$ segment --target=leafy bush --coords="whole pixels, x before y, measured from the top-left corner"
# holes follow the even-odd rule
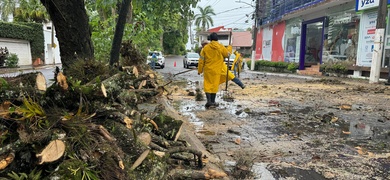
[[[321,64],[320,69],[322,72],[329,73],[346,74],[348,71],[348,67],[352,65],[353,64],[352,62],[344,61],[337,61],[335,62],[328,62]]]
[[[255,61],[255,70],[260,70],[265,68],[263,67],[270,67],[275,68],[279,71],[283,71],[284,69],[292,72],[296,72],[294,71],[298,68],[298,64],[294,63],[282,62],[276,62],[264,60],[257,60],[259,61]],[[251,61],[246,62],[249,69],[251,66]]]
[[[44,51],[44,37],[42,25],[41,23],[22,23],[20,22],[16,23],[0,22],[0,37],[5,38],[10,38],[26,40],[30,42],[30,43],[32,58],[33,59],[39,58]]]
[[[18,63],[19,59],[17,55],[13,53],[10,53],[6,59],[5,64],[6,67],[13,68],[18,67]]]
[[[287,69],[290,71],[294,72],[298,69],[299,65],[296,63],[289,63]]]

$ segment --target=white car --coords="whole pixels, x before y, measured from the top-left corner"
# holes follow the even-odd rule
[[[347,59],[347,56],[343,55],[339,55],[337,51],[331,51],[333,52],[327,51],[323,51],[323,53],[322,58],[323,62],[334,61],[341,61],[339,60],[343,61]]]
[[[151,64],[151,60],[153,53],[155,53],[157,57],[157,61],[155,65],[155,67],[160,67],[162,70],[165,66],[165,58],[162,52],[160,51],[151,51],[148,53],[147,60],[147,64],[151,65],[149,64]]]
[[[200,57],[198,53],[188,53],[184,56],[183,61],[183,67],[185,68],[189,68],[189,66],[196,66],[196,67],[198,66],[198,62]]]
[[[227,58],[224,59],[226,65],[228,63],[228,59],[229,59],[229,70],[231,68],[236,56],[235,54],[230,54],[230,56],[231,57]]]

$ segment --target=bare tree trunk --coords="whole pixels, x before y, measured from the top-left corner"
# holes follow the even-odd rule
[[[94,54],[93,45],[91,39],[91,33],[88,16],[86,12],[84,1],[45,0],[41,0],[41,2],[46,8],[56,29],[56,36],[59,40],[60,50],[62,65],[66,71],[69,66],[75,62],[80,59],[85,60],[89,60],[93,59]]]
[[[114,37],[110,54],[110,65],[113,65],[119,61],[119,57],[120,49],[124,31],[125,26],[126,22],[126,18],[128,13],[130,4],[131,4],[131,0],[123,0],[122,3],[120,10],[119,15],[116,26],[115,31]]]
[[[130,3],[129,9],[126,19],[126,23],[131,24],[133,23],[133,17],[132,19],[133,15],[133,12],[132,14],[133,8],[132,3]]]

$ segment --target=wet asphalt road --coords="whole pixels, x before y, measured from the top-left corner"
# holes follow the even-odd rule
[[[221,160],[222,166],[228,171],[237,163],[242,155],[255,161],[252,167],[255,179],[302,179],[389,179],[390,160],[389,147],[390,132],[389,109],[386,105],[390,96],[390,90],[380,86],[368,85],[364,83],[350,82],[344,79],[347,84],[337,84],[325,85],[320,82],[308,82],[312,80],[320,80],[325,77],[301,77],[290,74],[280,77],[266,73],[244,71],[240,79],[248,86],[244,91],[229,81],[229,90],[233,91],[234,102],[223,102],[221,90],[217,95],[217,100],[221,106],[215,110],[205,110],[204,105],[205,101],[195,101],[193,96],[188,96],[187,90],[195,86],[202,87],[202,78],[195,70],[175,76],[176,81],[186,82],[178,86],[181,92],[177,92],[174,107],[195,126],[194,131],[208,149]],[[167,79],[175,74],[186,70],[183,65],[181,56],[166,57],[166,69],[156,69]],[[344,103],[351,104],[352,110],[341,110],[339,105]],[[293,76],[298,78],[288,78]]]
[[[183,57],[185,56],[169,56],[165,57],[165,65],[164,69],[156,69],[157,72],[164,74],[164,75],[166,78],[185,71],[188,71],[189,69],[184,68],[183,63]],[[193,66],[189,67],[195,70],[191,71],[181,74],[176,75],[175,77],[178,78],[182,78],[186,79],[190,81],[197,81],[202,80],[202,76],[199,75],[198,76],[196,68],[198,67]]]

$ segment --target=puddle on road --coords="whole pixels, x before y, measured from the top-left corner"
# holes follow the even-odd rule
[[[176,104],[175,106],[182,115],[188,117],[188,121],[194,125],[196,130],[199,131],[203,129],[204,123],[203,121],[199,119],[196,115],[197,112],[204,111],[209,111],[204,107],[205,101],[196,101],[193,99],[187,99],[183,98],[180,102],[175,102]],[[243,111],[235,102],[225,102],[221,100],[220,100],[217,95],[217,100],[215,101],[219,102],[219,106],[218,108],[212,110],[224,111],[238,118],[243,118],[248,116],[248,114]]]
[[[215,135],[210,131],[204,130],[204,122],[196,116],[197,112],[205,111],[209,111],[204,106],[207,100],[201,101],[195,101],[195,97],[191,98],[183,98],[179,101],[176,101],[174,107],[184,116],[188,117],[188,121],[195,126],[196,133],[201,133],[207,135]],[[223,91],[217,93],[216,100],[219,104],[217,108],[212,110],[223,111],[235,117],[240,118],[244,118],[248,116],[248,114],[244,112],[243,108],[235,102],[228,102],[223,100]],[[194,90],[199,87],[200,81],[187,81],[187,83],[180,83],[181,87]]]

